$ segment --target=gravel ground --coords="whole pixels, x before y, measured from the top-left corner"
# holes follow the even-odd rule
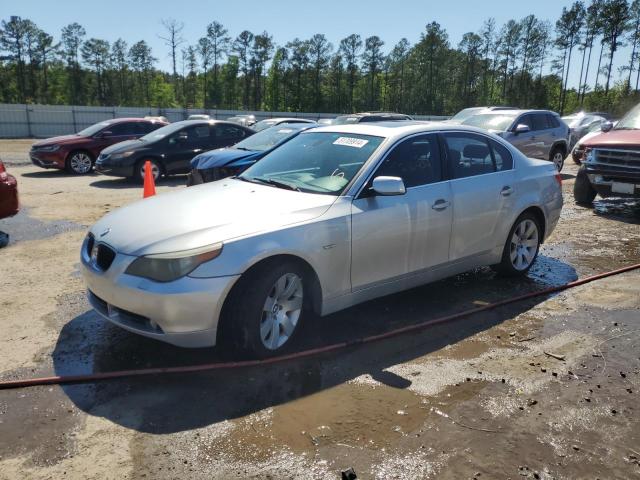
[[[330,479],[351,466],[360,478],[560,478],[640,478],[640,420],[637,412],[640,378],[640,272],[631,272],[558,294],[487,312],[411,335],[324,356],[277,365],[211,373],[104,382],[100,384],[40,387],[0,392],[0,478],[181,478]],[[0,378],[7,379],[155,366],[185,365],[219,360],[217,350],[183,350],[129,334],[100,320],[88,307],[78,272],[78,249],[87,227],[106,212],[140,198],[141,188],[128,182],[95,175],[79,177],[39,169],[26,163],[30,141],[0,141],[0,156],[18,179],[23,210],[14,218],[0,221],[0,229],[11,234],[11,243],[0,252]],[[543,249],[527,280],[498,279],[487,268],[364,304],[307,324],[302,349],[378,333],[640,261],[640,202],[617,200],[597,201],[594,210],[576,207],[570,194],[576,169],[569,159],[564,170],[565,206],[560,224]],[[157,193],[183,187],[184,177],[161,181]]]

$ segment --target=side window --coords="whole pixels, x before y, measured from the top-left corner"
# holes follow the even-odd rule
[[[545,130],[549,128],[550,128],[547,121],[547,117],[546,114],[534,114],[533,116],[532,114],[533,120],[533,130],[539,131],[540,130]]]
[[[525,115],[521,117],[520,117],[516,123],[516,126],[521,124],[526,125],[532,130],[534,129],[532,120],[531,115]]]
[[[237,138],[238,139],[244,138],[245,134],[242,129],[232,125],[216,125],[215,128],[216,135],[218,138],[231,139]]]
[[[550,126],[550,128],[556,128],[560,127],[560,124],[558,120],[555,116],[550,114],[546,114],[548,123]]]
[[[418,136],[405,140],[395,147],[387,156],[376,172],[374,176],[392,176],[402,178],[407,188],[434,183],[442,180],[441,164],[437,136],[432,134]]]
[[[137,135],[136,123],[132,122],[126,122],[114,124],[108,127],[107,127],[106,131],[111,131],[113,136],[126,136]]]
[[[488,142],[485,138],[480,136],[469,133],[445,133],[444,136],[447,148],[447,155],[450,172],[453,179],[458,179],[478,175],[496,172]]]
[[[159,123],[143,122],[138,122],[138,124],[137,124],[140,134],[144,135],[151,132],[155,130],[161,126]]]
[[[490,142],[493,150],[494,158],[497,171],[502,171],[509,170],[513,168],[513,159],[511,154],[506,147],[495,141],[491,140]]]

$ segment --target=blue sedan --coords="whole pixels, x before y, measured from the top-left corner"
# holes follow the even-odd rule
[[[187,186],[191,186],[214,181],[239,174],[276,148],[304,131],[318,126],[314,123],[284,123],[263,130],[251,136],[231,147],[218,149],[202,153],[191,160],[192,169],[188,177]]]

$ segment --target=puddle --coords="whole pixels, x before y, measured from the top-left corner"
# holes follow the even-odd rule
[[[636,223],[640,224],[640,201],[634,199],[616,198],[609,198],[594,201],[594,212],[600,215],[616,217],[627,220],[631,223]]]
[[[29,208],[22,206],[20,211],[16,216],[0,221],[0,230],[9,234],[9,246],[19,242],[38,240],[49,238],[64,233],[72,231],[85,230],[87,226],[66,220],[42,221],[29,216]]]

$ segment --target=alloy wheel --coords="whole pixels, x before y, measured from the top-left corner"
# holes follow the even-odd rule
[[[510,259],[514,268],[519,271],[524,271],[531,265],[535,258],[538,249],[539,239],[538,227],[534,221],[530,219],[524,219],[518,225],[513,233],[510,245]]]
[[[561,151],[557,151],[553,156],[552,160],[555,166],[557,171],[561,171],[562,167],[563,167],[564,159],[563,153]]]
[[[291,337],[298,323],[303,308],[303,285],[301,277],[293,273],[287,273],[279,278],[274,284],[264,302],[260,325],[260,336],[263,346],[270,350],[276,350],[283,346]]]
[[[151,171],[154,181],[158,180],[158,179],[160,175],[160,169],[158,165],[153,161],[151,161]],[[147,162],[142,162],[140,170],[140,177],[143,181],[145,177],[145,163]]]
[[[69,161],[70,167],[73,172],[77,174],[85,174],[89,172],[92,167],[92,162],[91,158],[88,154],[81,152],[73,154]]]

